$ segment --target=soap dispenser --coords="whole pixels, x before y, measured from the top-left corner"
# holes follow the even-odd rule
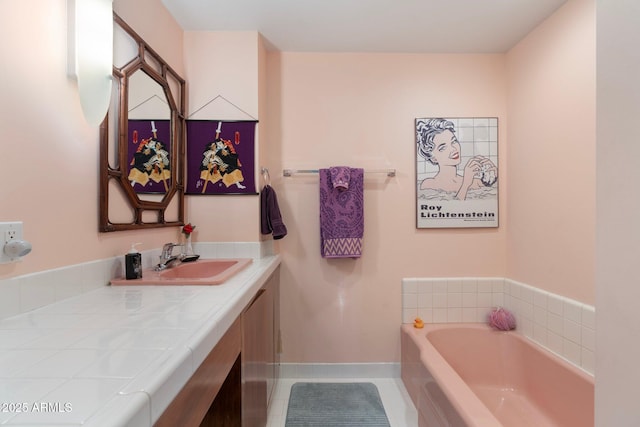
[[[128,280],[134,279],[138,279],[142,278],[142,261],[141,254],[136,250],[135,246],[142,244],[140,243],[133,243],[129,251],[125,256],[125,260],[126,278]]]

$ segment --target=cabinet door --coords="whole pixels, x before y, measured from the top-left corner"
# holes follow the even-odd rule
[[[262,427],[266,425],[268,405],[279,374],[279,350],[278,346],[279,328],[279,267],[270,277],[245,310],[242,316],[242,415],[243,427],[250,427],[257,426]]]
[[[279,377],[280,355],[281,351],[280,346],[280,306],[279,302],[280,266],[272,275],[266,285],[267,293],[272,309],[270,315],[267,319],[270,329],[268,333],[267,348],[267,364],[266,368],[267,382],[267,402],[270,402],[277,381]]]
[[[270,310],[267,291],[264,287],[258,293],[250,305],[243,314],[242,322],[243,334],[242,332],[243,343],[241,355],[242,359],[242,427],[265,426],[267,418],[267,384],[266,373],[269,329],[266,319]]]

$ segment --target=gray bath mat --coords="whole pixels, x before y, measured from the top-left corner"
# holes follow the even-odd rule
[[[376,386],[371,383],[296,383],[292,386],[287,413],[285,427],[321,426],[326,427],[343,426],[390,427],[389,423]]]

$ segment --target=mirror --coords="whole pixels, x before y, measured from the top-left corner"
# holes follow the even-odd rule
[[[100,128],[100,188],[99,229],[103,232],[184,225],[184,217],[185,93],[185,81],[114,12],[114,46],[113,91],[110,109]]]

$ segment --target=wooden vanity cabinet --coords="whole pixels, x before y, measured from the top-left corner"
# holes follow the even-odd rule
[[[156,422],[154,427],[164,427],[235,426],[241,426],[240,384],[240,364],[241,342],[241,321],[239,317],[227,331],[203,362],[194,373],[187,383]],[[217,400],[223,398],[224,402]]]
[[[268,405],[279,374],[279,266],[239,316],[154,425],[154,427],[266,427]]]
[[[259,291],[243,313],[242,318],[242,351],[241,355],[242,365],[242,427],[265,427],[267,420],[267,410],[279,372],[279,354],[277,343],[279,335],[279,267]]]

